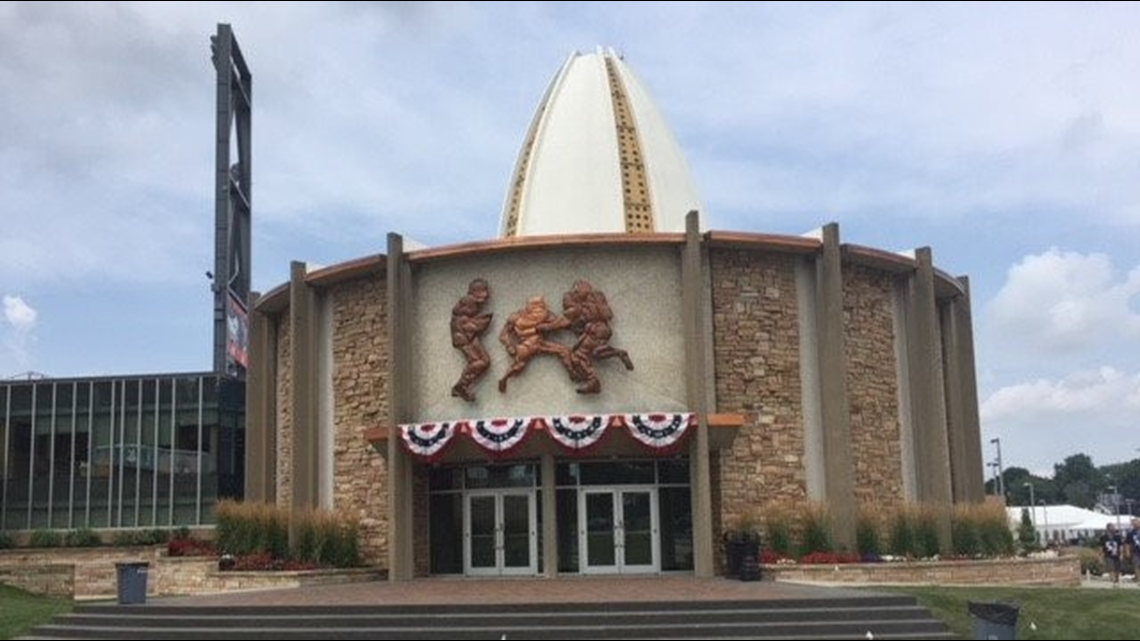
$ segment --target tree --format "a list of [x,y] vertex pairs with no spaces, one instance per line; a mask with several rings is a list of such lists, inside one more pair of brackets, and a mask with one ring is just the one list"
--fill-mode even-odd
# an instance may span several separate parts
[[1037,533],[1030,516],[1028,508],[1022,508],[1021,513],[1021,522],[1018,528],[1018,539],[1024,549],[1030,549],[1036,546],[1037,542]]
[[1097,495],[1105,487],[1104,474],[1097,469],[1088,455],[1082,453],[1067,456],[1062,463],[1054,465],[1054,474],[1053,481],[1063,500],[1070,504],[1090,509],[1096,503]]

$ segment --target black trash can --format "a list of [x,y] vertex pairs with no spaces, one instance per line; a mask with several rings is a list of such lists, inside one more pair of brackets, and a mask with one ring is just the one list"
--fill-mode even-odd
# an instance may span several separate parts
[[146,600],[148,568],[149,570],[149,562],[122,562],[116,563],[117,577],[117,589],[118,603],[126,605],[133,604],[145,604]]
[[757,534],[749,532],[734,532],[725,534],[724,541],[726,560],[726,577],[744,580],[757,580],[759,576],[760,540]]
[[1017,638],[1016,632],[1019,613],[1019,604],[1009,602],[972,602],[968,603],[968,610],[974,621],[974,627],[975,639],[986,640],[1012,640]]

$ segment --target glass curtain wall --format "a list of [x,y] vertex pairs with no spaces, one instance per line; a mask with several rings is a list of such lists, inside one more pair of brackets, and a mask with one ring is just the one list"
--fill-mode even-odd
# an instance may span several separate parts
[[67,379],[0,382],[0,530],[163,527],[212,523],[218,498],[241,496],[243,486],[244,434],[244,383],[210,374],[191,374],[89,379]]

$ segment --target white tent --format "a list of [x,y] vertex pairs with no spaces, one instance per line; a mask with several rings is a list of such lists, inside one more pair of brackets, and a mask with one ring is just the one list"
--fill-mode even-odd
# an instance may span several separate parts
[[1070,505],[1039,506],[1032,509],[1028,506],[1015,506],[1007,507],[1007,513],[1011,529],[1016,532],[1021,523],[1022,510],[1028,510],[1037,531],[1039,539],[1043,541],[1067,541],[1083,538],[1094,538],[1104,531],[1108,522],[1119,522],[1122,528],[1127,529],[1129,517],[1103,513]]

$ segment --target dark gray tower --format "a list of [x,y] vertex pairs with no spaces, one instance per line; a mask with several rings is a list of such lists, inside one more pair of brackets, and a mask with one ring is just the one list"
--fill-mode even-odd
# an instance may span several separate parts
[[251,270],[251,74],[229,24],[218,23],[216,36],[211,37],[212,60],[217,72],[215,215],[215,264],[213,273],[214,311],[214,371],[244,379],[248,363],[248,306],[250,302]]

